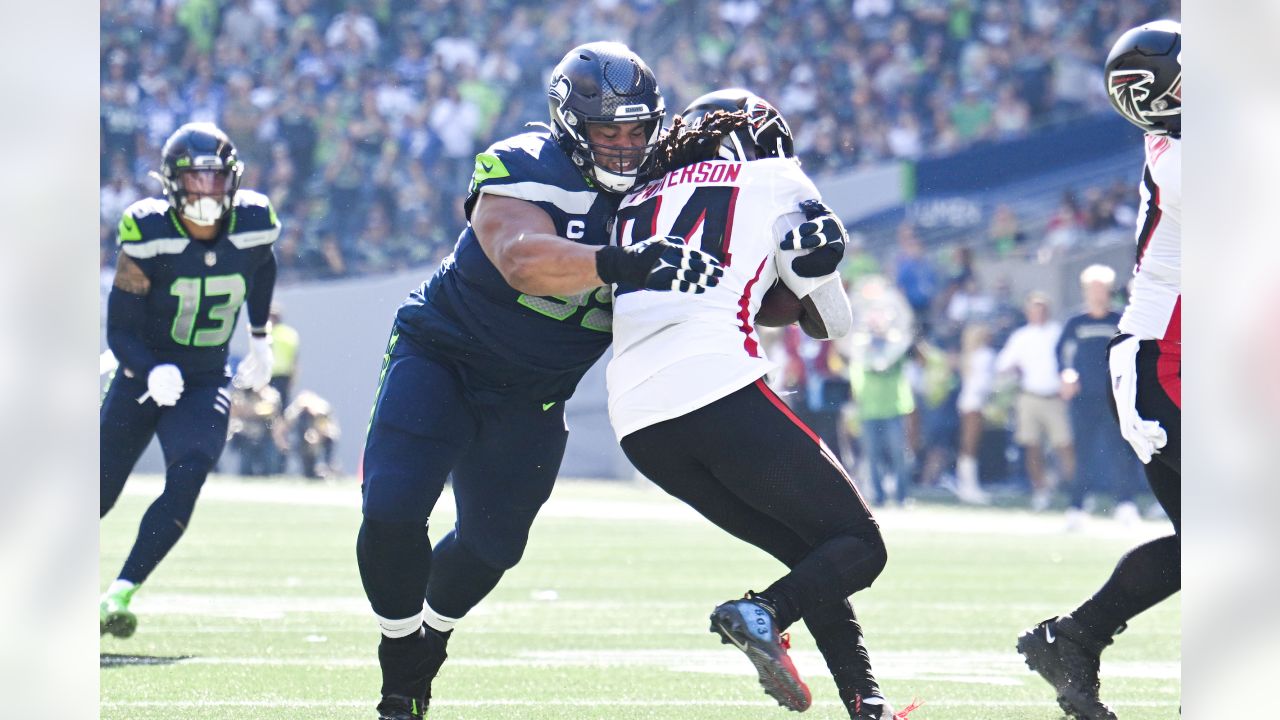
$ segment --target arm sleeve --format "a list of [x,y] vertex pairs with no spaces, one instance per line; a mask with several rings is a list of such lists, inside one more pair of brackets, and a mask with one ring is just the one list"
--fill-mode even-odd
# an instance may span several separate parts
[[265,332],[269,318],[270,309],[277,272],[277,266],[274,251],[269,249],[266,260],[261,264],[254,275],[253,286],[247,299],[249,324],[251,333],[261,334]]
[[136,375],[144,377],[158,364],[156,358],[146,345],[143,337],[146,315],[146,297],[128,292],[113,286],[108,297],[107,328],[107,341],[110,349],[124,367],[130,370]]

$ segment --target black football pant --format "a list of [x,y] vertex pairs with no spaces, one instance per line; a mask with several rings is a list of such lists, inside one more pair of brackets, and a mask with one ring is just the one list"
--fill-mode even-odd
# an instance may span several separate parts
[[727,532],[771,554],[791,570],[760,594],[776,608],[778,625],[782,630],[801,618],[806,622],[844,695],[876,691],[861,631],[847,597],[871,585],[888,559],[880,531],[867,506],[846,473],[819,438],[760,380],[708,405],[680,417],[637,430],[623,438],[620,445],[633,464],[658,486],[686,503]]
[[1151,490],[1171,521],[1175,533],[1148,542],[1135,548],[1121,558],[1111,576],[1096,594],[1070,614],[1098,639],[1109,639],[1131,619],[1179,591],[1181,579],[1181,486],[1180,359],[1163,352],[1156,341],[1144,341],[1140,346],[1137,361],[1138,378],[1137,408],[1142,418],[1159,421],[1167,436],[1167,443],[1144,469]]
[[149,399],[139,404],[138,399],[148,391],[145,379],[127,377],[121,370],[113,379],[100,408],[100,517],[105,516],[114,505],[137,461],[154,436],[159,438],[166,465],[164,490],[144,514],[137,539],[118,577],[138,584],[142,583],[180,539],[190,521],[202,485],[221,454],[226,442],[230,397],[223,377],[218,384],[198,384],[199,378],[190,378],[176,405],[162,408]]

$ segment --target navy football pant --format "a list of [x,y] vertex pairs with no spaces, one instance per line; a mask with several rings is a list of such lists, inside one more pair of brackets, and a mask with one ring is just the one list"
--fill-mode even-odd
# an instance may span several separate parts
[[1180,359],[1163,353],[1156,341],[1142,341],[1137,360],[1138,383],[1137,408],[1143,418],[1159,421],[1167,435],[1167,444],[1144,468],[1150,488],[1173,525],[1174,533],[1140,545],[1122,557],[1110,577],[1098,591],[1071,614],[1094,636],[1103,639],[1112,637],[1131,619],[1179,591],[1181,582],[1181,476]]
[[[364,452],[363,522],[356,546],[363,584],[375,614],[387,619],[404,619],[421,613],[424,598],[433,611],[448,618],[461,618],[493,589],[503,574],[521,559],[535,515],[550,495],[568,439],[561,402],[544,409],[539,401],[522,399],[499,405],[473,403],[456,373],[446,364],[401,347],[391,353],[377,396]],[[456,526],[432,549],[426,536],[429,516],[451,473],[457,513]]]
[[885,566],[887,554],[877,523],[849,477],[812,430],[805,426],[761,380],[686,415],[637,430],[622,439],[622,448],[636,468],[668,493],[682,500],[725,531],[773,555],[791,571],[760,594],[775,606],[780,629],[802,618],[813,635],[847,703],[855,692],[866,694],[876,689],[861,631],[847,596],[870,586]]
[[105,516],[114,505],[137,461],[154,436],[159,438],[166,465],[165,489],[144,514],[137,539],[119,577],[137,584],[144,581],[176,543],[188,525],[202,485],[221,454],[226,441],[230,395],[224,385],[188,385],[176,405],[162,409],[149,399],[141,404],[136,400],[148,391],[145,380],[127,377],[120,371],[112,381],[100,409],[100,517]]

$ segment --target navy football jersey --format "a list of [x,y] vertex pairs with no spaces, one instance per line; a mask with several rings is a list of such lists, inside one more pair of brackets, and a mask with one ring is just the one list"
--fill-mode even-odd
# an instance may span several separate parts
[[1110,395],[1111,389],[1110,371],[1108,363],[1107,346],[1116,332],[1121,315],[1110,310],[1103,318],[1095,318],[1086,313],[1074,316],[1065,323],[1056,348],[1059,365],[1062,370],[1073,369],[1079,373],[1080,395],[1103,397]]
[[272,246],[280,231],[280,224],[266,195],[243,188],[236,193],[233,206],[216,238],[207,242],[190,238],[165,198],[144,198],[127,207],[119,224],[118,246],[148,277],[151,285],[146,297],[146,323],[142,338],[159,363],[177,364],[186,379],[224,376],[229,344],[242,303],[252,291],[257,272],[272,256]]
[[[432,353],[461,361],[470,386],[477,394],[518,392],[548,400],[563,400],[571,395],[579,379],[611,343],[612,295],[607,285],[569,298],[523,295],[508,284],[484,252],[469,224],[461,233],[452,254],[443,261],[437,272],[408,298],[397,313],[397,326],[403,336]],[[530,201],[548,213],[559,235],[587,245],[606,245],[620,197],[595,189],[547,132],[522,134],[499,142],[478,155],[466,207],[468,219],[481,192]]]

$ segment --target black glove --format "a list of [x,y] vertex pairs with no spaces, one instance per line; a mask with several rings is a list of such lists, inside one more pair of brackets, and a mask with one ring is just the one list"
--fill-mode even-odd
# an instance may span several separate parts
[[697,294],[703,293],[707,288],[716,286],[724,272],[719,262],[713,257],[686,245],[684,239],[678,236],[655,236],[627,247],[607,246],[596,253],[596,272],[603,282],[661,291],[672,290]]
[[835,271],[843,257],[848,237],[845,229],[839,218],[822,201],[814,199],[800,203],[800,208],[805,214],[806,222],[789,232],[780,244],[780,249],[789,251],[812,250],[792,259],[792,269],[801,277],[822,277]]

